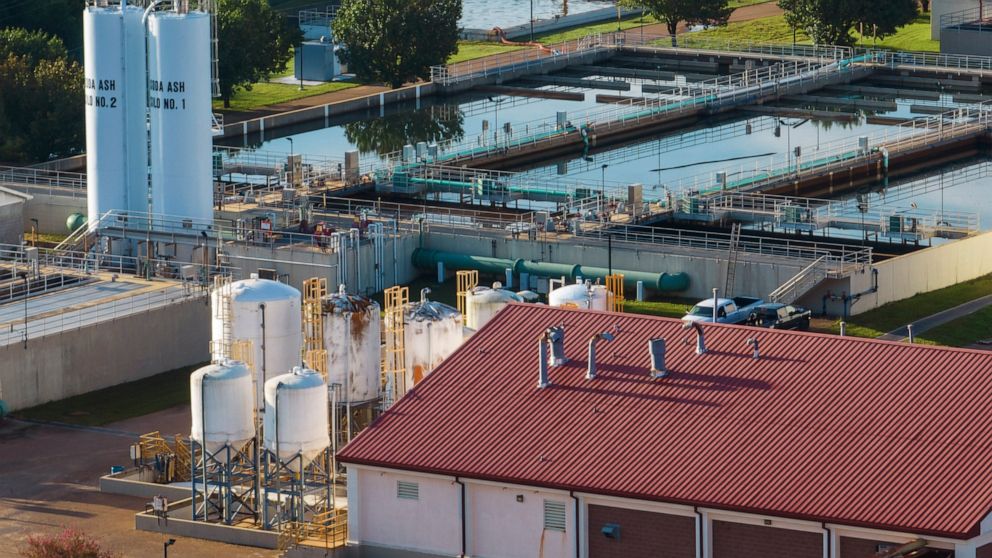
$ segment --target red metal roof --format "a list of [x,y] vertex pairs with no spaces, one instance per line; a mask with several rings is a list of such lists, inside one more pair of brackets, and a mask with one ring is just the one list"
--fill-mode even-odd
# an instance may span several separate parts
[[[679,320],[514,304],[508,307],[339,454],[344,462],[507,482],[959,538],[977,535],[979,522],[992,509],[992,353],[721,325],[705,327],[706,355],[695,355],[694,332],[682,330]],[[572,361],[549,371],[553,386],[538,390],[538,337],[548,326],[566,323],[566,354]],[[653,382],[649,377],[648,338],[665,337],[669,378]],[[616,325],[621,332],[615,341],[597,345],[598,377],[585,380],[586,350],[589,337]],[[747,337],[760,339],[761,359],[752,359]]]

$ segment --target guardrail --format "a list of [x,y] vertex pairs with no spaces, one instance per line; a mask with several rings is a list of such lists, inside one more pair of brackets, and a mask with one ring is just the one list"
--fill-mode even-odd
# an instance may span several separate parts
[[827,275],[826,264],[826,256],[822,256],[770,293],[768,297],[769,301],[773,302],[792,303],[825,278]]
[[42,191],[50,195],[68,195],[72,197],[86,197],[86,174],[82,173],[48,170],[24,167],[0,166],[0,185],[11,187],[22,190]]
[[939,24],[942,29],[945,28],[970,24],[977,24],[980,26],[985,22],[992,18],[992,6],[979,2],[978,6],[948,13],[941,15]]
[[207,296],[207,291],[203,289],[192,290],[177,286],[150,293],[139,293],[127,297],[112,300],[76,310],[65,310],[51,316],[29,317],[26,325],[22,319],[14,321],[0,327],[0,347],[54,334],[58,334],[107,321],[143,313],[181,302],[198,299]]
[[753,168],[740,165],[680,178],[665,185],[669,190],[714,195],[725,191],[740,190],[756,191],[782,181],[817,172],[839,163],[849,164],[884,157],[883,148],[891,153],[986,130],[992,123],[992,102],[968,107],[959,107],[941,114],[917,119],[864,136],[844,138],[815,147],[799,146],[800,156],[795,156],[795,151],[771,156],[763,161],[756,159]]
[[539,68],[552,63],[556,64],[571,60],[576,55],[605,50],[617,46],[618,33],[601,34],[597,33],[577,39],[545,46],[545,48],[516,51],[498,55],[485,57],[452,65],[431,66],[431,81],[443,87],[466,81],[510,73],[531,68]]

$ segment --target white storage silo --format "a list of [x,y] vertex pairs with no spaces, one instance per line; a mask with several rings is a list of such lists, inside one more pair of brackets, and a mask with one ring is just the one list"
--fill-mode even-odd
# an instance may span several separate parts
[[599,285],[594,285],[587,280],[583,285],[578,283],[561,287],[552,291],[548,297],[549,305],[555,307],[574,307],[585,309],[600,310],[604,311],[608,310],[609,293],[605,286]]
[[421,301],[410,303],[404,309],[404,339],[407,390],[420,381],[461,345],[464,339],[463,320],[461,313],[456,309],[444,304],[427,300],[426,292],[422,292]]
[[152,213],[209,222],[213,217],[211,74],[210,15],[199,11],[187,12],[164,11],[151,13],[148,18],[148,59],[151,154]]
[[[254,426],[254,397],[251,373],[245,364],[237,361],[227,360],[200,368],[190,376],[192,425],[190,439],[202,445],[209,454],[213,454],[229,444],[233,450],[242,450],[255,433]],[[214,456],[217,461],[226,462],[227,454]]]
[[135,6],[128,6],[122,11],[120,6],[87,6],[83,14],[84,48],[84,80],[87,172],[87,217],[93,222],[109,210],[145,211],[147,207],[147,156],[145,120],[145,39],[142,21],[143,10]]
[[322,301],[324,347],[327,352],[328,383],[342,385],[342,402],[359,403],[378,399],[381,380],[381,331],[380,308],[376,302],[361,296],[347,294],[344,285],[340,286],[339,292],[326,296]]
[[[290,373],[278,376],[267,381],[264,386],[265,404],[263,435],[263,444],[266,449],[275,454],[294,471],[299,471],[301,464],[304,468],[318,454],[330,446],[327,386],[320,374],[312,370],[297,367]],[[298,454],[303,463],[292,461]]]
[[465,304],[466,311],[465,315],[466,327],[477,330],[482,327],[501,310],[511,302],[524,302],[520,296],[510,291],[502,289],[501,283],[494,283],[492,288],[483,286],[476,287],[466,293]]
[[[213,290],[211,297],[212,338],[215,348],[213,359],[218,360],[224,357],[222,349],[224,343],[242,340],[250,341],[252,345],[254,370],[258,376],[257,387],[259,391],[267,379],[286,373],[301,364],[302,336],[301,293],[293,287],[276,281],[260,279],[254,274],[248,279],[234,282]],[[260,408],[262,400],[259,392],[256,401]],[[225,329],[225,321],[231,324]]]

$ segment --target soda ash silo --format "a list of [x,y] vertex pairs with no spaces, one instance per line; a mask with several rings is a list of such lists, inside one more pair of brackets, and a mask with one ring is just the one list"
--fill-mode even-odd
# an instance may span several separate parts
[[430,301],[427,297],[428,289],[421,292],[421,301],[408,303],[404,310],[404,334],[406,377],[407,390],[420,381],[461,345],[464,338],[462,314],[456,309],[438,302]]
[[[255,399],[250,371],[242,362],[227,360],[200,368],[190,376],[192,425],[190,439],[201,444],[208,454],[215,454],[227,444],[234,450],[242,450],[250,439],[254,438],[254,407]],[[224,462],[227,458],[226,452],[220,452],[214,459]]]
[[609,293],[605,286],[593,284],[588,280],[583,283],[578,283],[557,288],[548,295],[549,305],[553,307],[574,307],[585,309],[600,310],[604,311],[608,310],[609,300]]
[[[249,279],[234,282],[213,290],[211,294],[211,328],[215,349],[213,357],[216,361],[225,357],[222,349],[225,338],[224,320],[230,321],[228,342],[246,340],[252,343],[253,363],[258,379],[257,385],[259,390],[267,379],[290,371],[301,364],[302,336],[301,293],[293,287],[276,281],[260,279],[253,273]],[[257,403],[261,405],[262,398],[260,392],[257,396]]]
[[[327,385],[320,373],[297,366],[291,373],[281,375],[264,382],[265,406],[263,434],[263,443],[265,448],[279,457],[280,461],[288,464],[290,469],[296,471],[310,463],[319,453],[330,446]],[[300,462],[293,461],[296,456],[300,457]]]
[[322,301],[324,347],[327,352],[328,383],[342,385],[342,402],[359,403],[378,399],[381,373],[381,331],[380,308],[376,302],[363,296],[348,294],[342,284],[338,293],[328,295]]
[[86,6],[83,16],[84,48],[84,79],[87,180],[87,216],[93,223],[109,210],[145,212],[147,205],[148,191],[145,117],[146,113],[145,89],[145,36],[142,21],[143,10],[136,6]]
[[466,326],[472,329],[477,330],[482,327],[500,311],[511,302],[523,302],[522,298],[514,292],[502,289],[501,283],[494,283],[492,288],[478,285],[466,293],[465,304],[466,311],[465,316]]
[[[148,17],[148,58],[152,203],[152,213],[210,222],[213,216],[211,73],[210,16],[207,12],[170,10],[151,13]],[[184,2],[176,2],[177,10],[184,9]]]

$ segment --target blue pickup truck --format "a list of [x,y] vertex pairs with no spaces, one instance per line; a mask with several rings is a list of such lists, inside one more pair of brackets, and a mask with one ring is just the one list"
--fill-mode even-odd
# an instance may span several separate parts
[[[742,324],[746,322],[752,314],[763,302],[760,298],[746,297],[735,297],[733,298],[717,298],[717,323]],[[701,301],[694,305],[682,319],[685,322],[713,322],[713,311],[714,299],[710,298]]]

